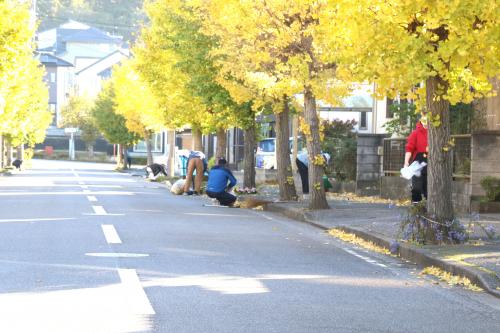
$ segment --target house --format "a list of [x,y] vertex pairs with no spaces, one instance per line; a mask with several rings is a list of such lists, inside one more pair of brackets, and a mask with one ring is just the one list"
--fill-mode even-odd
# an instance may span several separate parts
[[[94,99],[102,88],[102,81],[110,77],[113,66],[121,62],[129,53],[127,49],[122,47],[124,44],[122,38],[73,20],[70,20],[58,27],[37,33],[37,55],[46,71],[45,80],[49,88],[49,107],[54,115],[52,124],[47,131],[46,146],[49,141],[51,146],[62,147],[67,146],[64,129],[58,127],[61,123],[61,110],[71,96],[87,96]],[[99,142],[97,150],[109,150],[105,143]],[[83,146],[77,140],[77,147]]]
[[94,98],[98,95],[102,88],[102,82],[105,80],[110,78],[112,73],[112,67],[120,63],[123,59],[129,57],[123,50],[117,50],[83,68],[75,73],[75,95],[87,96]]
[[56,127],[59,121],[61,108],[67,101],[71,92],[71,87],[73,84],[73,64],[63,59],[51,54],[45,53],[39,53],[38,56],[39,60],[45,67],[45,72],[44,80],[47,84],[49,89],[49,109],[53,115],[52,127]]
[[123,42],[122,38],[117,36],[113,36],[105,32],[82,23],[70,20],[56,28],[37,33],[38,51],[43,52],[50,53],[73,64],[76,72],[96,62],[114,52],[121,49]]
[[[357,133],[364,134],[387,134],[384,124],[393,117],[389,108],[393,101],[387,98],[377,99],[373,98],[374,88],[374,84],[367,83],[355,84],[354,88],[349,96],[344,97],[338,105],[330,105],[323,101],[317,99],[317,109],[320,119],[332,121],[333,120],[350,121],[354,120],[356,123],[354,129]],[[275,119],[273,115],[258,116],[257,120],[261,125],[262,130],[261,135],[266,138],[275,137]],[[303,105],[303,94],[296,94],[295,98],[298,105]]]
[[[70,20],[56,28],[37,33],[37,50],[41,62],[46,68],[46,81],[49,86],[49,94],[57,97],[51,98],[50,107],[55,112],[54,128],[59,124],[61,119],[60,112],[61,108],[71,95],[87,95],[94,98],[101,89],[101,80],[111,77],[111,67],[120,62],[123,58],[128,56],[128,50],[122,49],[123,41],[121,37],[115,36],[77,21]],[[56,129],[52,128],[52,133]]]

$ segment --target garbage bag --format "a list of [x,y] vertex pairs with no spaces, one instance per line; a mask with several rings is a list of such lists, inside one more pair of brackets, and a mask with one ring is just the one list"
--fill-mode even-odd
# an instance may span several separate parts
[[401,169],[401,177],[405,178],[409,180],[410,179],[414,176],[420,177],[421,175],[421,171],[427,164],[428,163],[415,161],[409,166]]
[[172,185],[170,191],[174,194],[179,195],[183,194],[184,190],[185,180],[183,179],[179,179]]

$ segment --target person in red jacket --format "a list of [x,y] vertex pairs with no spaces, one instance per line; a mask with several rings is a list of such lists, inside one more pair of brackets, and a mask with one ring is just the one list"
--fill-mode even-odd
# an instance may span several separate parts
[[[428,126],[426,117],[422,117],[420,121],[417,124],[416,128],[409,136],[407,140],[404,166],[407,167],[415,161],[427,163],[428,147]],[[423,196],[427,199],[427,165],[421,171],[421,176],[419,177],[414,176],[412,179],[412,202],[416,203],[421,201]]]

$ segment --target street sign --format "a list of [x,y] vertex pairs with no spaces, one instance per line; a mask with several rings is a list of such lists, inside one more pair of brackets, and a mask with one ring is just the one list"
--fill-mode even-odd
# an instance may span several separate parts
[[65,128],[64,130],[66,134],[76,133],[78,130],[78,128]]

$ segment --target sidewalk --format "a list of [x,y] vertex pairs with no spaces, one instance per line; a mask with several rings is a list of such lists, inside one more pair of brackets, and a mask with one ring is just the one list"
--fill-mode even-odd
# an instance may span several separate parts
[[[453,274],[466,277],[489,293],[500,298],[500,239],[488,240],[483,230],[478,226],[478,222],[484,225],[492,225],[496,230],[496,235],[500,234],[500,214],[491,214],[473,217],[471,221],[474,225],[470,243],[461,245],[431,245],[419,246],[400,241],[399,228],[401,216],[406,214],[406,209],[390,203],[373,203],[355,202],[341,198],[329,196],[330,210],[311,211],[307,209],[307,202],[269,203],[264,210],[278,213],[290,218],[307,223],[324,230],[337,228],[374,243],[387,249],[395,239],[400,243],[399,254],[403,259],[409,260],[423,267],[434,266]],[[461,222],[467,226],[472,217],[462,217]]]

